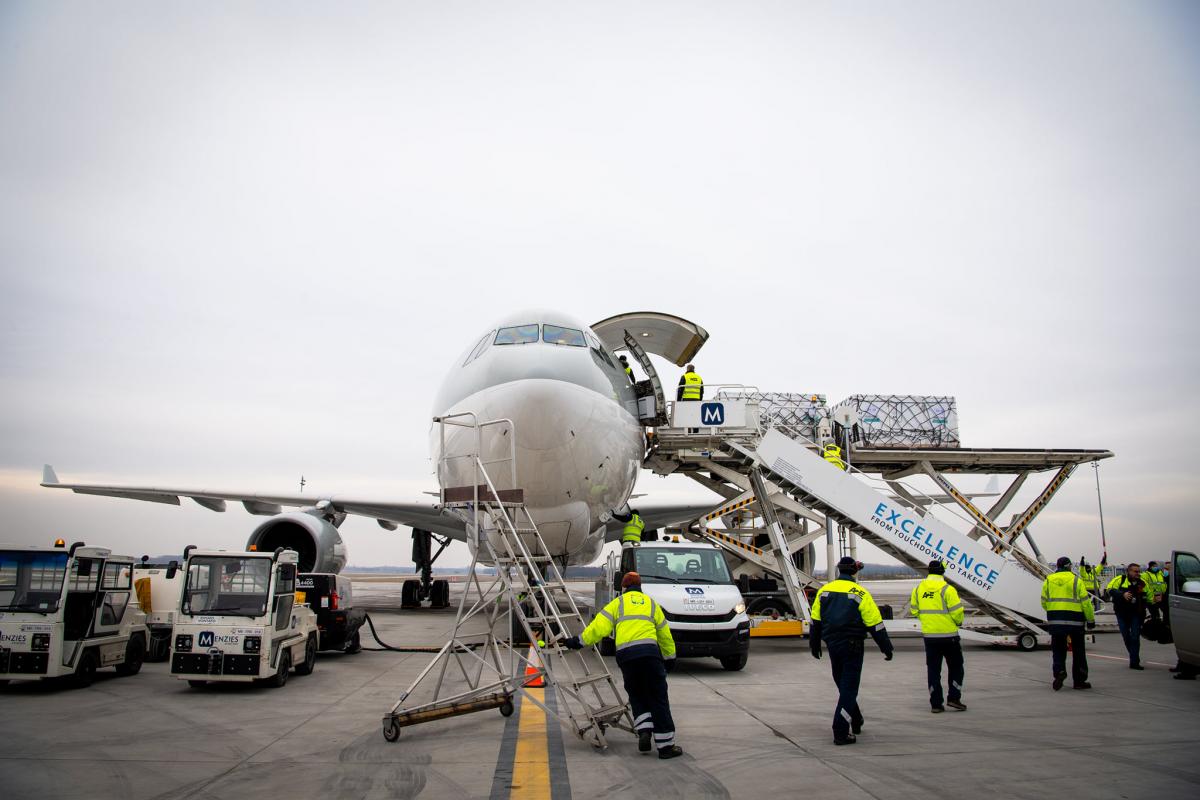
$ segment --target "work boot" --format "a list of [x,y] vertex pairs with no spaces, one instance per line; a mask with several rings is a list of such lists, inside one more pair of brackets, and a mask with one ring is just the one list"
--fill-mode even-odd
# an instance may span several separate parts
[[852,734],[841,737],[837,737],[835,734],[834,744],[839,746],[855,744],[858,739]]
[[948,706],[952,709],[958,711],[967,711],[967,706],[959,700],[948,700],[946,704]]
[[861,721],[859,722],[852,723],[851,727],[852,733],[856,735],[861,733],[864,723]]
[[1144,671],[1145,668],[1139,663],[1135,664],[1131,664],[1129,669]]
[[1092,688],[1091,682],[1084,681],[1080,682],[1073,683],[1073,688],[1077,690],[1084,690]]
[[668,759],[677,757],[683,755],[682,749],[676,745],[672,745],[665,748],[660,748],[658,752],[658,757],[661,759]]
[[936,713],[934,714],[942,713],[946,710],[944,706],[933,706],[931,709],[931,713]]
[[651,752],[651,730],[643,730],[638,732],[638,750],[641,752]]
[[1052,684],[1053,690],[1057,691],[1061,689],[1065,681],[1066,673],[1061,673],[1055,674]]
[[1196,673],[1192,672],[1186,672],[1181,670],[1172,677],[1177,680],[1196,680]]

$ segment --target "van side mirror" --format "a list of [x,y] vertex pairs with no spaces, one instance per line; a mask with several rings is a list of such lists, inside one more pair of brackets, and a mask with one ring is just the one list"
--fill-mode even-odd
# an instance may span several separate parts
[[1200,595],[1200,580],[1190,580],[1185,582],[1184,582],[1181,588],[1182,593],[1194,595]]
[[615,592],[619,593],[621,589],[621,585],[624,575],[624,573],[619,572],[614,575],[613,584],[612,588]]

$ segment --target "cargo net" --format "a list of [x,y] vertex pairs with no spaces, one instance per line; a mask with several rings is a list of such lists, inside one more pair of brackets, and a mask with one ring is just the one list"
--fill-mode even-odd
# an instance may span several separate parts
[[793,436],[799,435],[813,442],[828,437],[830,428],[830,412],[826,405],[826,395],[803,393],[764,392],[742,389],[723,389],[718,391],[716,399],[745,400],[759,403],[760,422],[764,428],[779,428],[783,432]]
[[961,446],[955,401],[954,397],[934,396],[854,395],[839,403],[833,410],[835,419],[839,410],[849,407],[856,412],[859,422],[853,426],[850,439],[861,447],[882,448],[956,448]]

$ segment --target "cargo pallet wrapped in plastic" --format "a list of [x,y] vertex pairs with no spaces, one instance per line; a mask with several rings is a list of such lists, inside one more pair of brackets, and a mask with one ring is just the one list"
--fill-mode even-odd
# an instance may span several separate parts
[[747,400],[759,402],[760,424],[765,428],[777,428],[793,437],[797,435],[816,442],[820,436],[818,428],[823,420],[828,428],[830,412],[826,405],[826,395],[810,393],[761,392],[756,390],[730,388],[719,390],[716,399]]
[[942,396],[854,395],[834,406],[833,413],[836,420],[838,410],[849,407],[855,411],[859,422],[853,426],[849,440],[861,447],[887,449],[956,448],[961,446],[955,398]]

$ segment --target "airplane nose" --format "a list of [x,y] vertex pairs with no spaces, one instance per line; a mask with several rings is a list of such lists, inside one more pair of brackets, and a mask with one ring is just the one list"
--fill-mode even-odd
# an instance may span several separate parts
[[591,405],[587,400],[587,392],[580,387],[562,381],[541,379],[529,379],[500,386],[490,400],[488,410],[490,418],[506,418],[513,421],[519,447],[524,450],[539,451],[555,450],[567,445],[584,432],[591,414]]

